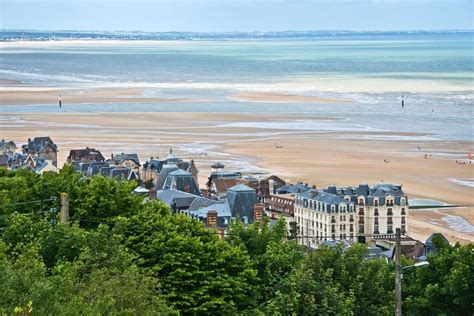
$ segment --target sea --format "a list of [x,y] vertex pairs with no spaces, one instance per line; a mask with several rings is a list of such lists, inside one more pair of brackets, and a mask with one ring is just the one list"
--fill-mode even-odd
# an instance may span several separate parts
[[[392,137],[389,132],[421,133],[418,139],[460,141],[474,141],[474,31],[406,32],[336,32],[224,33],[99,33],[15,31],[2,30],[0,36],[0,79],[18,80],[25,86],[91,89],[110,87],[129,88],[143,88],[144,97],[197,99],[195,102],[133,102],[133,98],[121,103],[87,103],[64,106],[64,111],[83,113],[124,112],[198,112],[273,113],[291,116],[297,114],[299,119],[274,122],[234,122],[236,126],[253,128],[328,131],[357,132],[387,132],[385,136],[374,133],[365,137]],[[248,102],[237,99],[236,94],[253,92],[281,93],[351,101],[311,103],[287,102]],[[4,124],[7,116],[1,117],[2,113],[58,112],[57,104],[40,104],[16,105],[0,100],[0,125]],[[328,121],[304,119],[305,115],[336,118]],[[11,90],[12,86],[2,85],[0,89]]]

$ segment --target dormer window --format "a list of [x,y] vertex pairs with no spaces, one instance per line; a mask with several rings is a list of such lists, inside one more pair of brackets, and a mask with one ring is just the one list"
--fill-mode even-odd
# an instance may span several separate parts
[[359,205],[362,206],[364,205],[364,199],[363,198],[359,198]]

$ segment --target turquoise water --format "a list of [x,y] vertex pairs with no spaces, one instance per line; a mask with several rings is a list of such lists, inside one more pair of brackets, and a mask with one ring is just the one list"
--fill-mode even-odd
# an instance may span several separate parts
[[[29,85],[90,88],[105,87],[144,87],[146,96],[206,99],[190,103],[141,103],[85,104],[65,107],[65,111],[86,112],[157,112],[163,111],[202,112],[267,112],[332,116],[341,119],[326,126],[293,121],[289,128],[296,129],[395,131],[428,133],[431,138],[458,140],[474,140],[473,112],[474,44],[472,33],[459,34],[455,33],[414,38],[409,36],[358,38],[295,40],[175,41],[141,41],[81,42],[0,43],[0,78],[17,79]],[[247,92],[278,92],[354,100],[349,104],[322,104],[276,103],[271,105],[238,101],[231,95]],[[1,112],[57,112],[57,104],[45,105],[14,106],[2,103]],[[405,109],[400,108],[402,94],[405,99]]]

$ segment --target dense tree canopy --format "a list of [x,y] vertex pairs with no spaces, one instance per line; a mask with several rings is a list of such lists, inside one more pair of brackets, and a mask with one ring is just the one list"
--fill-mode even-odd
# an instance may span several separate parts
[[[257,222],[246,227],[239,219],[231,223],[225,240],[221,240],[216,232],[205,228],[202,223],[180,214],[172,214],[166,205],[158,201],[147,202],[132,193],[134,182],[117,182],[104,177],[85,178],[76,173],[69,165],[58,173],[46,173],[40,176],[25,170],[11,171],[0,169],[0,314],[65,315],[83,314],[154,315],[199,315],[203,314],[252,315],[388,315],[394,312],[394,265],[378,259],[367,259],[367,247],[359,244],[345,250],[342,246],[321,248],[309,251],[287,236],[285,222]],[[428,257],[429,267],[405,270],[403,284],[404,312],[409,315],[470,315],[474,301],[474,245],[454,246],[439,244],[439,251]],[[67,225],[58,223],[58,197],[60,192],[68,193],[70,200],[71,222]],[[404,265],[414,264],[405,260]]]

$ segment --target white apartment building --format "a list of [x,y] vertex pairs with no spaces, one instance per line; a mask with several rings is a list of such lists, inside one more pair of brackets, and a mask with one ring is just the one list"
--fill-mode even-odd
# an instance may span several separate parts
[[346,240],[371,243],[371,240],[394,234],[396,228],[401,228],[402,233],[407,233],[408,202],[406,194],[402,190],[400,185],[380,184],[369,187],[367,184],[362,184],[357,187],[347,187],[339,188],[332,185],[323,190],[312,190],[298,195],[295,200],[294,213],[295,220],[299,228],[299,243],[311,247],[325,240]]

